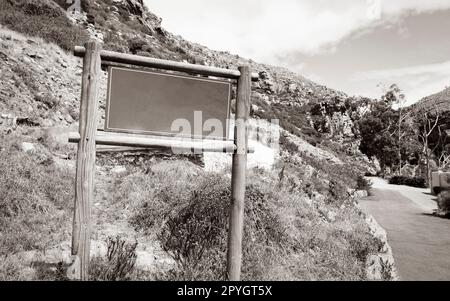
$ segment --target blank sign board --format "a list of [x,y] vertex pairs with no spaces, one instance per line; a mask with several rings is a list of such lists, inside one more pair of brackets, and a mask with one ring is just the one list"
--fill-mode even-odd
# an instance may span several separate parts
[[142,134],[218,139],[224,140],[228,139],[228,121],[230,113],[230,105],[231,83],[227,82],[198,77],[177,75],[165,73],[141,71],[125,68],[109,67],[108,89],[105,130],[109,131]]

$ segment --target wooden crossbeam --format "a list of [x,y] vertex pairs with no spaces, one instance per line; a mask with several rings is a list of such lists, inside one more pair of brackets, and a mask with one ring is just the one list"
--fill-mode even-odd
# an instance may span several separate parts
[[[238,80],[242,73],[238,70],[227,69],[179,62],[134,55],[102,50],[100,54],[102,62],[106,62],[124,64],[158,69],[176,71],[202,75],[219,77]],[[86,51],[85,47],[79,46],[74,47],[74,56],[84,57]],[[251,77],[252,81],[259,81],[259,73],[252,73]]]
[[[127,147],[144,148],[163,148],[172,149],[181,152],[205,152],[228,153],[234,153],[237,149],[234,141],[228,141],[192,139],[185,139],[165,137],[119,133],[111,132],[97,131],[96,138],[96,144],[99,145]],[[79,143],[80,139],[79,133],[75,132],[69,134],[69,143]],[[254,149],[249,149],[248,153],[254,153]]]

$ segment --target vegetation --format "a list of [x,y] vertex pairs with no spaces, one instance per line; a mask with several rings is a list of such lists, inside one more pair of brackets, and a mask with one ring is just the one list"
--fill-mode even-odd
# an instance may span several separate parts
[[114,238],[108,238],[107,245],[108,249],[106,258],[99,257],[91,259],[91,263],[89,273],[90,280],[97,281],[124,281],[131,280],[132,274],[135,270],[137,256],[136,252],[137,242],[131,243],[119,236]]
[[81,28],[68,20],[64,11],[52,1],[46,0],[4,0],[0,2],[0,23],[8,28],[26,35],[40,37],[49,43],[53,43],[66,50],[72,50],[75,45],[82,45],[88,38],[87,33]]
[[0,229],[2,229],[0,239],[0,256],[21,251],[36,250],[44,250],[49,247],[64,239],[63,231],[68,225],[66,221],[70,220],[68,213],[73,201],[73,180],[71,172],[57,167],[50,157],[44,153],[24,153],[20,151],[18,142],[7,142],[2,138],[0,157],[0,196]]
[[358,176],[357,181],[357,185],[356,189],[359,190],[366,191],[369,193],[372,188],[373,183],[371,181],[367,179],[363,176]]
[[444,191],[442,191],[438,196],[438,214],[444,216],[450,216],[450,191],[448,190]]
[[391,170],[395,170],[397,175],[401,175],[403,166],[405,162],[410,164],[417,165],[419,161],[421,149],[417,136],[414,120],[410,114],[405,114],[403,109],[394,108],[395,105],[400,106],[404,101],[401,92],[396,85],[392,85],[380,101],[372,103],[370,112],[364,115],[358,122],[361,141],[360,150],[370,158],[376,157],[380,163],[384,175],[387,167]]
[[[371,184],[356,176],[362,173],[359,168],[351,165],[326,163],[303,154],[297,145],[282,137],[282,143],[292,156],[283,158],[271,172],[256,169],[251,171],[247,187],[245,215],[243,278],[249,280],[273,280],[364,280],[367,257],[380,251],[383,243],[372,236],[361,212],[357,209],[350,195],[354,189],[369,189]],[[227,175],[206,172],[197,166],[185,161],[174,160],[150,165],[147,169],[124,176],[109,193],[118,211],[113,213],[129,216],[128,222],[142,235],[148,235],[173,257],[178,266],[172,270],[156,275],[157,279],[186,280],[216,280],[225,278],[226,243],[228,235],[228,210],[230,199],[230,181]],[[25,134],[14,141],[10,136],[1,140],[0,165],[0,194],[3,198],[0,202],[1,250],[0,279],[64,279],[64,267],[59,264],[51,274],[44,267],[36,266],[33,276],[25,274],[19,262],[23,251],[45,250],[70,239],[71,206],[73,199],[73,173],[55,164],[53,155],[49,151],[59,147],[45,135],[36,141],[36,151],[24,152],[20,149],[20,141],[25,139]],[[118,22],[112,22],[107,8],[113,1],[105,0],[91,6],[92,1],[83,1],[83,9],[88,15],[88,21],[105,33],[105,49],[204,64],[203,57],[187,49],[192,46],[184,42],[172,39],[161,29],[151,28],[128,16],[129,12],[119,7]],[[0,1],[0,23],[20,32],[39,37],[67,49],[84,41],[86,33],[67,19],[63,11],[51,1],[23,0]],[[320,106],[271,105],[260,103],[263,110],[254,114],[280,119],[284,128],[315,145],[341,151],[337,143],[323,143],[323,136],[332,134],[325,125],[326,118]],[[106,258],[93,258],[90,278],[97,280],[142,280],[136,269],[137,245],[118,238],[108,240],[108,253]],[[344,111],[353,116],[358,107],[347,99],[344,106],[336,105],[341,99],[328,98],[318,100],[311,96],[311,104],[316,101],[325,102],[326,115]],[[57,109],[60,103],[45,93],[34,95],[33,100],[46,111]],[[23,82],[35,92],[34,76],[25,68],[17,68],[14,72],[19,82]],[[20,29],[17,16],[30,25]],[[25,128],[31,124],[20,123]],[[63,0],[55,2],[66,5]],[[282,91],[283,97],[290,97]]]
[[447,132],[450,128],[450,111],[441,111],[437,110],[426,112],[421,112],[417,114],[417,123],[420,141],[423,147],[422,154],[426,161],[428,172],[432,171],[431,161],[434,160],[436,167],[443,169],[450,167],[448,158],[450,157],[450,136]]
[[[312,279],[349,280],[365,279],[365,262],[368,255],[378,252],[381,244],[369,234],[368,227],[354,206],[346,206],[350,201],[344,184],[323,179],[323,175],[316,172],[313,176],[307,176],[303,168],[299,168],[299,162],[281,162],[278,171],[282,176],[260,170],[253,170],[248,178],[245,214],[243,279],[251,280],[274,280]],[[178,268],[158,277],[173,280],[212,280],[225,279],[226,263],[226,245],[228,234],[228,211],[230,199],[230,180],[223,175],[208,173],[187,162],[162,162],[151,167],[148,174],[138,173],[126,177],[117,189],[120,194],[116,202],[130,205],[132,214],[130,222],[138,230],[159,240],[162,246],[177,262]],[[312,204],[308,202],[309,198],[318,188],[329,197],[318,199]],[[331,217],[329,210],[335,212],[336,217]]]
[[398,185],[403,185],[420,188],[426,188],[426,182],[424,178],[414,178],[402,176],[394,176],[389,179],[389,184]]
[[[450,138],[448,134],[450,119],[450,111],[433,107],[427,110],[414,107],[405,109],[401,106],[405,102],[404,96],[396,85],[392,85],[379,101],[372,102],[370,112],[364,115],[358,122],[359,131],[361,140],[360,150],[370,158],[374,157],[379,160],[384,174],[391,175],[394,171],[397,176],[415,177],[419,176],[425,178],[425,185],[428,186],[431,172],[437,168],[444,169],[448,168],[450,155]],[[407,164],[420,167],[417,175],[406,174],[403,169]],[[407,181],[417,186],[422,186],[420,182],[413,179]]]

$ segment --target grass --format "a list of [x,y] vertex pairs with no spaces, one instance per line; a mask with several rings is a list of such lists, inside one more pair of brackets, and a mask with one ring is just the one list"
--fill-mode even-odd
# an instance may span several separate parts
[[13,65],[12,71],[21,79],[16,81],[18,83],[23,82],[30,90],[31,91],[36,92],[38,89],[38,85],[32,73],[29,69],[19,65],[15,65],[14,67]]
[[[60,168],[43,154],[37,152],[25,153],[19,150],[20,140],[9,137],[2,137],[0,147],[0,230],[0,257],[9,257],[19,252],[34,250],[45,250],[67,239],[66,235],[70,219],[70,211],[73,200],[73,178],[71,172]],[[0,263],[0,278],[7,279],[17,279],[18,267],[21,261],[15,262],[11,259]]]
[[60,7],[52,1],[46,0],[20,0],[4,1],[0,1],[0,23],[10,29],[29,36],[40,37],[49,43],[53,43],[70,52],[75,45],[83,45],[88,39],[88,34],[80,27],[69,21],[61,7]]
[[[286,166],[283,177],[277,177],[280,170],[270,173],[260,170],[252,170],[248,177],[246,200],[243,256],[243,280],[365,280],[365,262],[368,256],[379,251],[381,243],[372,237],[361,213],[347,201],[343,200],[329,200],[311,202],[307,192],[318,178],[310,180],[296,166]],[[176,161],[159,163],[153,166],[147,174],[135,173],[125,178],[117,190],[122,192],[115,201],[129,206],[131,214],[130,222],[138,231],[158,239],[163,247],[178,263],[179,267],[159,277],[165,280],[225,280],[226,264],[226,249],[228,233],[228,211],[230,199],[230,181],[228,176],[206,172],[187,162]],[[336,219],[331,222],[325,218],[323,208],[327,208],[336,212]],[[323,183],[316,183],[315,187],[327,186]],[[324,204],[328,201],[332,204]]]
[[108,238],[107,245],[108,249],[106,258],[95,258],[91,259],[89,274],[90,274],[90,280],[95,281],[124,281],[131,280],[132,274],[135,270],[135,267],[137,256],[136,252],[137,242],[131,243],[119,236],[114,238]]

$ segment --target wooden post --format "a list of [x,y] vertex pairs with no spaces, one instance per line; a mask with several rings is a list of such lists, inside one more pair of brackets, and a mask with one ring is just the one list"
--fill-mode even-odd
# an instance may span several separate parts
[[72,248],[72,255],[76,257],[73,265],[69,268],[67,274],[70,279],[75,279],[84,281],[88,281],[88,268],[90,257],[90,236],[91,228],[90,221],[91,205],[94,195],[94,185],[96,146],[97,119],[99,78],[101,74],[101,59],[100,54],[102,46],[96,42],[88,42],[85,46],[86,50],[83,65],[79,126],[80,138],[78,145],[76,168],[75,199],[75,205],[73,225]]
[[238,82],[236,108],[235,141],[237,148],[233,156],[232,171],[232,193],[230,217],[229,228],[227,263],[228,280],[233,281],[239,281],[241,272],[242,250],[242,243],[244,212],[244,205],[246,182],[247,154],[248,144],[248,138],[247,125],[249,116],[250,108],[251,85],[252,77],[251,71],[249,66],[242,66],[238,68],[241,74]]

